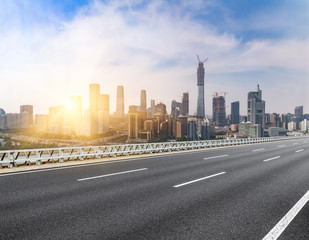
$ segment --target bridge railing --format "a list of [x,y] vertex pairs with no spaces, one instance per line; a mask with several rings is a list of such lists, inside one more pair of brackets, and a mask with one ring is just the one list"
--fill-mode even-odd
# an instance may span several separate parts
[[256,138],[245,138],[217,140],[186,141],[182,142],[165,142],[153,143],[133,144],[98,146],[72,147],[58,148],[33,149],[13,150],[0,151],[0,167],[15,167],[21,165],[27,165],[34,164],[39,165],[46,162],[62,162],[72,160],[81,160],[97,158],[110,157],[125,156],[141,154],[147,154],[167,152],[189,150],[207,148],[248,144],[269,142],[281,140],[290,140],[298,138],[304,138],[309,136],[291,137],[278,137]]

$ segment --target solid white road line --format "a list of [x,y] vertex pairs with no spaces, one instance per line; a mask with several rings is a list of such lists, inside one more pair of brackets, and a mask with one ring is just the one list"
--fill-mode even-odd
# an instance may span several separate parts
[[276,159],[280,158],[280,156],[278,156],[264,160],[262,161],[266,162]]
[[95,179],[100,178],[111,176],[124,174],[129,173],[141,171],[147,170],[149,168],[143,168],[141,169],[131,170],[127,171],[114,173],[103,175],[91,177],[79,179],[76,181],[82,181]]
[[300,150],[295,151],[296,153],[304,151],[304,149],[298,149]]
[[210,178],[221,175],[227,173],[225,172],[222,172],[215,174],[205,177],[194,180],[184,183],[173,186],[175,188],[176,188],[186,185],[196,182]]
[[262,151],[266,149],[264,148],[260,148],[262,149],[257,149],[251,151],[253,152]]
[[293,207],[274,227],[263,239],[264,240],[274,240],[278,239],[278,238],[295,217],[305,205],[309,200],[309,190]]
[[277,147],[285,147],[287,145],[280,145]]
[[204,160],[213,159],[223,157],[225,157],[230,156],[226,154],[226,155],[213,156],[213,157],[204,158]]

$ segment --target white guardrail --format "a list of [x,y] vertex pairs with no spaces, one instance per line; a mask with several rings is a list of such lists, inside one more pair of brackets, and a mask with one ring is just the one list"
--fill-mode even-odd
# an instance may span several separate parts
[[0,167],[16,167],[19,165],[27,165],[34,164],[39,165],[46,162],[62,162],[72,160],[82,160],[94,158],[125,156],[140,154],[146,154],[166,152],[188,150],[206,148],[248,144],[269,142],[281,140],[287,140],[299,138],[304,138],[309,136],[293,137],[277,137],[255,138],[241,138],[237,139],[215,140],[188,141],[182,142],[166,142],[156,143],[134,144],[115,145],[105,146],[68,147],[62,148],[29,149],[17,150],[10,150],[0,151]]

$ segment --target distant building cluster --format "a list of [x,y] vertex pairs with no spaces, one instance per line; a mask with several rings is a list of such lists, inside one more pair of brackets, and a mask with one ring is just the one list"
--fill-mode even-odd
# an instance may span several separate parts
[[[109,95],[100,93],[100,84],[90,84],[89,89],[89,109],[84,111],[82,109],[82,96],[70,96],[70,106],[61,105],[55,106],[49,108],[49,114],[36,114],[34,119],[33,112],[33,105],[24,105],[20,106],[20,113],[7,113],[2,109],[0,116],[0,129],[34,128],[39,132],[44,132],[54,134],[92,136],[102,134],[109,132],[110,121],[109,106]],[[117,113],[124,117],[124,107],[120,114],[121,109]]]
[[201,61],[198,56],[197,77],[197,107],[194,115],[189,115],[189,92],[184,92],[180,101],[172,100],[171,105],[171,113],[167,113],[166,105],[162,102],[156,103],[154,99],[149,100],[151,105],[147,108],[147,90],[140,90],[140,104],[128,106],[128,114],[125,114],[125,107],[124,86],[117,86],[116,112],[110,115],[110,102],[109,95],[100,93],[100,84],[89,84],[89,108],[83,111],[82,96],[70,96],[70,107],[63,105],[49,107],[49,114],[33,114],[33,105],[21,105],[19,113],[6,113],[4,109],[0,108],[0,129],[19,129],[34,128],[39,132],[83,136],[94,136],[109,133],[111,129],[123,135],[127,135],[127,141],[132,142],[178,140],[199,140],[238,137],[251,137],[278,136],[285,135],[289,132],[308,133],[309,127],[309,114],[303,114],[303,106],[297,106],[293,114],[265,113],[265,102],[262,97],[262,91],[258,84],[256,91],[249,91],[247,98],[247,115],[240,115],[240,101],[231,102],[230,116],[226,111],[226,92],[215,92],[212,101],[212,118],[205,118],[205,73],[204,62],[208,59]]
[[151,106],[146,109],[146,90],[141,91],[140,103],[139,107],[134,105],[129,106],[128,119],[128,141],[149,140],[147,141],[154,140],[156,141],[161,140],[178,139],[189,140],[210,139],[210,128],[209,121],[205,117],[204,82],[205,73],[204,64],[205,61],[200,61],[198,57],[197,80],[198,92],[197,107],[197,111],[196,115],[192,116],[189,115],[189,93],[187,92],[183,93],[182,100],[180,102],[173,100],[171,104],[171,114],[168,114],[166,110],[166,105],[162,103],[155,105],[155,100],[151,100]]
[[27,128],[32,127],[33,125],[34,120],[33,115],[33,106],[31,105],[21,105],[20,108],[20,112],[18,113],[6,113],[4,109],[0,108],[0,129],[8,129]]

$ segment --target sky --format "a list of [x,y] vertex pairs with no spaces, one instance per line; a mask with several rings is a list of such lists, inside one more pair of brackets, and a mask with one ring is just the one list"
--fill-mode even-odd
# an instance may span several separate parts
[[84,110],[88,108],[88,87],[90,83],[100,83],[102,93],[110,95],[111,114],[116,109],[116,93],[117,85],[124,85],[125,105],[127,111],[129,105],[139,105],[140,90],[145,89],[147,93],[147,104],[150,105],[150,99],[165,103],[169,112],[172,100],[181,101],[182,92],[189,92],[190,114],[196,113],[197,93],[197,54],[202,59],[208,58],[205,64],[205,92],[206,114],[212,114],[211,104],[214,92],[227,92],[226,99],[227,113],[230,114],[230,102],[240,101],[240,114],[246,114],[247,93],[255,90],[258,83],[263,92],[263,98],[266,102],[266,113],[293,113],[296,106],[304,105],[304,112],[309,114],[309,1],[305,0],[178,0],[159,0],[153,1],[127,0],[0,0],[0,108],[4,108],[6,112],[19,112],[19,106],[23,104],[33,104],[35,113],[48,113],[48,107],[69,103],[69,96],[78,95],[83,97]]

